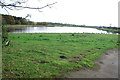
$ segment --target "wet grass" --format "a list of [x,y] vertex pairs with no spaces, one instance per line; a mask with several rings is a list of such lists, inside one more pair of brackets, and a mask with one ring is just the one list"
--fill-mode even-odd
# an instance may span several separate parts
[[93,61],[101,56],[99,55],[101,54],[108,49],[115,48],[113,47],[118,47],[119,42],[118,39],[118,35],[112,34],[90,34],[78,33],[74,34],[70,33],[63,34],[45,33],[9,33],[10,46],[3,47],[3,74],[3,78],[53,78],[58,75],[60,75],[67,71],[72,70],[79,68],[88,67],[92,67],[95,65]]

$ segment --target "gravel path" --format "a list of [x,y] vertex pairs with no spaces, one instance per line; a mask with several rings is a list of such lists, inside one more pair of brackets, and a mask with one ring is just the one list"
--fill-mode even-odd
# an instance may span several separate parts
[[118,48],[112,49],[105,52],[105,55],[104,53],[100,59],[95,61],[95,63],[99,66],[96,66],[96,69],[86,69],[78,71],[72,72],[70,72],[64,77],[69,78],[118,78],[118,52],[120,51],[120,47],[119,49]]

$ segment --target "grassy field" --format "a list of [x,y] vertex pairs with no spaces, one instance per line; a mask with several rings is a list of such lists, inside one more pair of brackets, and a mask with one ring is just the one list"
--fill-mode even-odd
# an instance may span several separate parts
[[9,33],[10,46],[3,47],[3,74],[3,78],[53,78],[57,76],[58,75],[64,74],[66,72],[70,70],[81,69],[85,67],[90,67],[92,68],[95,64],[94,65],[94,60],[100,57],[100,55],[108,49],[115,48],[113,47],[118,47],[118,35],[112,34],[90,34],[78,33],[74,34],[70,33],[63,34],[45,33]]

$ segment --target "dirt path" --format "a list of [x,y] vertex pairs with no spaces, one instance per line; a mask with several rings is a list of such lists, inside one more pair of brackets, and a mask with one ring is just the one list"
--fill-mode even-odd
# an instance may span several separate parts
[[[114,48],[116,49],[112,49],[105,52],[105,55],[104,53],[100,59],[95,61],[96,65],[97,63],[98,65],[96,68],[98,69],[88,69],[72,72],[70,72],[64,77],[69,78],[118,78],[118,48]],[[119,50],[120,52],[120,47]]]

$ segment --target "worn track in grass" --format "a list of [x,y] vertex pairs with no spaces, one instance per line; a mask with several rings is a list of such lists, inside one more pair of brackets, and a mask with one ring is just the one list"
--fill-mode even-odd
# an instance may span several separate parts
[[113,49],[107,51],[102,55],[100,59],[96,60],[95,63],[99,65],[99,66],[100,67],[96,66],[96,69],[87,69],[89,68],[82,70],[73,72],[69,72],[67,76],[65,77],[70,78],[118,78],[118,56],[120,56],[118,53],[120,51],[120,47],[119,49],[117,48]]

